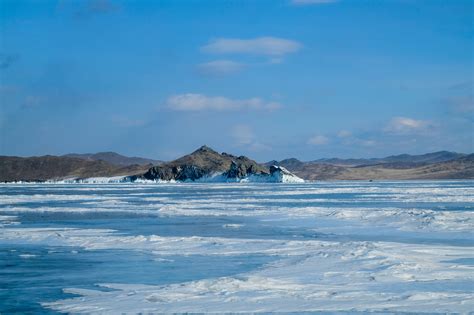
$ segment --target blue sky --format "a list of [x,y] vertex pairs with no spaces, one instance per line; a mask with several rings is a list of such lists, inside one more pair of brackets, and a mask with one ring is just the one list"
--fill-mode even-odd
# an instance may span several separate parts
[[293,157],[309,160],[325,157],[376,157],[402,153],[423,153],[440,150],[473,152],[473,1],[454,0],[380,0],[341,0],[167,1],[73,0],[46,1],[0,0],[0,154],[21,156],[109,151],[161,159],[172,159],[206,144],[220,151],[247,155],[260,161]]

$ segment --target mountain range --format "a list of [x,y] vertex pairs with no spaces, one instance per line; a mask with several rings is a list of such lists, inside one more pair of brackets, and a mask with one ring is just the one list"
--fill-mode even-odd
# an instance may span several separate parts
[[66,178],[77,178],[123,176],[145,172],[152,166],[150,165],[134,165],[118,166],[102,160],[88,160],[80,158],[61,156],[48,156],[28,157],[0,156],[0,182],[25,181],[38,182],[49,180],[58,180]]
[[474,154],[466,154],[442,151],[420,155],[401,154],[382,158],[360,159],[342,159],[338,158],[322,159],[305,162],[292,158],[264,163],[258,163],[247,157],[218,152],[205,145],[193,152],[170,162],[137,157],[128,157],[112,152],[104,152],[92,154],[68,154],[61,156],[17,157],[11,156],[0,156],[0,182],[23,181],[39,181],[121,176],[131,180],[180,181],[199,180],[212,177],[217,174],[226,180],[253,178],[267,179],[284,178],[289,179],[298,177],[308,180],[379,180],[402,179],[474,179]]
[[163,163],[163,161],[157,160],[138,157],[130,157],[124,156],[114,152],[100,152],[92,154],[93,153],[80,154],[74,153],[63,155],[65,157],[77,158],[90,161],[97,161],[101,160],[109,163],[113,165],[122,166],[135,165],[147,165],[149,164],[153,165],[157,165]]
[[[285,167],[296,175],[307,180],[396,180],[419,179],[474,179],[474,154],[463,154],[448,152],[437,152],[433,153],[420,155],[408,155],[406,154],[379,159],[369,159],[365,160],[361,159],[325,159],[323,162],[319,161],[302,162],[294,158],[287,159],[280,161],[272,161],[265,164],[268,165],[277,165]],[[332,160],[334,164],[327,161]]]
[[373,165],[385,163],[423,163],[430,164],[440,162],[444,162],[460,158],[467,154],[445,151],[439,151],[437,152],[430,153],[419,155],[412,155],[406,154],[394,155],[382,158],[358,159],[350,159],[330,158],[320,159],[312,161],[314,163],[326,164],[339,165],[350,166]]

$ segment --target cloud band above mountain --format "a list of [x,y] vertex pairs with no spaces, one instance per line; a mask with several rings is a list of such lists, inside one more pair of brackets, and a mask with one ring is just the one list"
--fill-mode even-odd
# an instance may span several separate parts
[[259,37],[251,39],[227,38],[220,38],[212,41],[201,48],[203,52],[218,54],[247,54],[262,55],[280,57],[290,53],[298,52],[302,48],[302,44],[296,41],[277,37]]
[[275,110],[281,107],[281,104],[277,102],[266,101],[260,98],[240,99],[235,99],[219,96],[207,96],[202,94],[190,93],[185,93],[187,94],[174,95],[168,98],[166,102],[166,107],[169,109],[179,111],[202,111],[209,110],[218,111],[241,110]]

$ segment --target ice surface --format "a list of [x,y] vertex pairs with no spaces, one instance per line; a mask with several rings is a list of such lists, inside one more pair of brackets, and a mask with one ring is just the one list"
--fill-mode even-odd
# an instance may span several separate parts
[[[214,276],[198,274],[185,281],[170,279],[167,283],[149,284],[137,279],[120,277],[124,271],[100,262],[100,255],[84,264],[99,264],[99,269],[118,276],[85,286],[78,286],[65,281],[61,289],[76,296],[43,297],[42,307],[62,312],[114,314],[118,313],[249,312],[293,312],[330,311],[361,312],[470,313],[474,308],[474,264],[474,218],[473,207],[474,183],[470,181],[418,182],[273,184],[263,183],[167,183],[156,185],[135,183],[0,185],[0,245],[17,251],[22,270],[31,271],[41,259],[38,248],[51,255],[57,250],[79,263],[86,253],[134,253],[145,256],[147,263],[174,268],[185,258],[190,260],[188,273],[192,275],[198,269],[192,262],[194,258],[215,268],[231,268],[232,259],[221,265],[213,260],[218,257],[241,257],[241,261],[250,261],[257,255],[272,258],[264,264],[232,274]],[[30,273],[19,274],[7,273],[0,279],[13,286]],[[143,261],[139,262],[124,268],[141,268]],[[27,278],[27,287],[34,287],[35,281]],[[40,269],[46,277],[52,270]],[[72,269],[73,277],[82,277]]]
[[[185,255],[197,251],[207,254],[230,254],[230,248],[241,253],[259,251],[282,255],[282,259],[258,271],[233,277],[227,277],[163,286],[149,286],[114,284],[101,284],[118,291],[100,292],[88,291],[86,295],[74,289],[67,289],[71,293],[81,294],[82,297],[44,304],[48,307],[65,312],[135,312],[139,310],[146,312],[224,312],[229,310],[242,312],[303,311],[335,311],[339,310],[423,312],[427,310],[435,310],[441,312],[468,312],[474,307],[473,292],[441,291],[435,288],[443,281],[458,282],[468,286],[474,279],[474,267],[444,263],[445,259],[472,255],[472,248],[465,248],[442,246],[405,245],[376,242],[327,243],[316,241],[294,242],[256,242],[252,240],[237,242],[230,240],[201,239],[180,240],[180,247],[174,239],[167,242]],[[161,254],[167,253],[158,246],[154,249]],[[418,285],[425,289],[420,292]]]

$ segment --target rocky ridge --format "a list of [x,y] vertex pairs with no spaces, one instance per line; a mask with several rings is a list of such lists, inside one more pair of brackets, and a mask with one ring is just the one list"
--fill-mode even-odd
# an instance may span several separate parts
[[244,156],[236,156],[226,153],[219,153],[206,146],[202,146],[197,150],[190,154],[173,161],[152,167],[144,174],[130,177],[130,181],[144,180],[147,181],[285,181],[290,180],[294,177],[295,182],[302,181],[285,169],[280,167],[268,168]]

